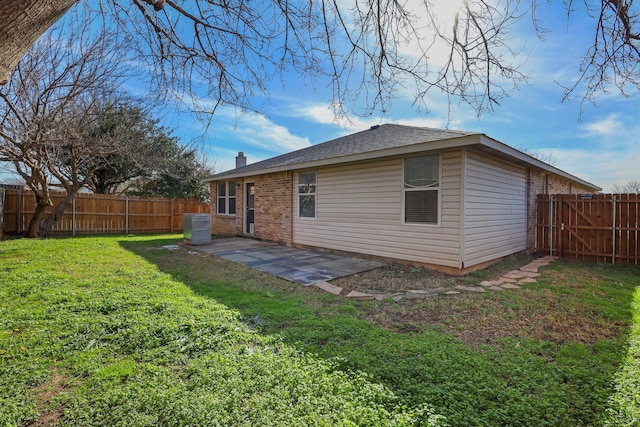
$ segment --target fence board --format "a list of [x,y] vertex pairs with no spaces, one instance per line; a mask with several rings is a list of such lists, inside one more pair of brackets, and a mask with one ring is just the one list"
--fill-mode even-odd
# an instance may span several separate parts
[[537,201],[536,248],[539,253],[547,255],[556,255],[566,258],[592,262],[601,262],[640,265],[640,245],[638,241],[640,237],[640,194],[611,194],[577,195],[538,195]]
[[[210,213],[210,206],[197,200],[148,197],[120,196],[91,194],[82,193],[77,195],[73,203],[51,230],[51,234],[103,234],[126,233],[169,232],[182,232],[184,213]],[[6,189],[5,196],[3,232],[14,234],[25,232],[29,221],[35,210],[35,199],[31,190]],[[52,193],[53,206],[47,209],[47,213],[51,212],[64,197],[64,193]]]

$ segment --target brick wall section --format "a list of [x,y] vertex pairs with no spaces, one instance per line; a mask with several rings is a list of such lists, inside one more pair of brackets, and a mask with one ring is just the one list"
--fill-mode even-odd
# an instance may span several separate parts
[[247,183],[254,183],[255,187],[254,212],[254,237],[283,244],[290,246],[292,243],[293,173],[289,171],[236,179],[236,215],[217,215],[217,182],[210,182],[211,198],[212,234],[223,236],[237,236],[245,234],[244,217],[244,206],[245,202],[244,193]]
[[538,194],[545,194],[543,190],[545,178],[546,175],[546,194],[571,194],[594,193],[593,189],[578,184],[560,176],[547,173],[537,169],[528,169],[527,174],[527,184],[528,189],[527,200],[527,250],[533,250],[536,246],[535,242],[536,228],[536,202]]
[[284,244],[290,246],[293,239],[292,231],[293,189],[293,171],[281,172],[261,175],[254,177],[255,189],[255,237]]
[[242,235],[243,231],[242,223],[243,219],[243,179],[237,179],[235,183],[241,185],[236,187],[236,215],[217,215],[217,181],[210,182],[211,200],[211,227],[213,235],[222,236],[238,236]]

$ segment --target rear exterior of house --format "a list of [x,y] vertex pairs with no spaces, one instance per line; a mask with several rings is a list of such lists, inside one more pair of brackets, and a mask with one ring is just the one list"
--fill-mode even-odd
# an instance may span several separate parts
[[541,162],[481,134],[393,125],[385,125],[251,165],[240,163],[238,168],[209,178],[212,192],[212,233],[219,235],[240,235],[278,242],[286,245],[360,254],[454,271],[464,271],[534,247],[536,194],[548,192],[591,193],[600,190],[596,186]]

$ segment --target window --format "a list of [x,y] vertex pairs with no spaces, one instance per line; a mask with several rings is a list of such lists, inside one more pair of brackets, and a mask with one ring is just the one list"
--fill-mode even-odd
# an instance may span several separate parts
[[299,218],[316,218],[316,172],[314,171],[299,172],[298,178]]
[[232,180],[228,181],[218,181],[217,198],[217,213],[220,215],[235,215],[236,211],[236,186],[235,181]]
[[440,178],[439,154],[420,157],[408,158],[404,160],[404,184],[403,188],[404,198],[404,223],[410,223],[433,224],[438,224],[439,204]]

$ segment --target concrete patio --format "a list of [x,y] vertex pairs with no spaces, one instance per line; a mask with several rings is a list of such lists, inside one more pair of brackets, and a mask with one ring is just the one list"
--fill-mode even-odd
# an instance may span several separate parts
[[383,263],[333,254],[282,246],[274,243],[242,238],[225,238],[213,240],[210,244],[194,246],[192,248],[230,261],[239,263],[255,269],[305,286],[322,283],[337,278],[382,267]]

